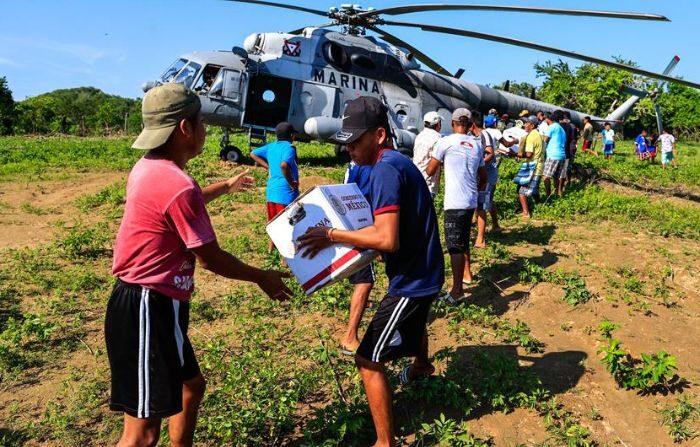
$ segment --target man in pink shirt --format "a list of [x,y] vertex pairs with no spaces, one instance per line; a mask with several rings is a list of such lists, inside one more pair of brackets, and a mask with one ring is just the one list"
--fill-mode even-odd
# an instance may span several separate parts
[[287,299],[290,292],[281,279],[286,275],[277,271],[257,269],[244,263],[219,247],[204,204],[223,194],[237,191],[251,185],[253,180],[243,174],[202,189],[184,170],[186,162],[202,153],[206,133],[202,120],[199,97],[179,84],[169,83],[149,90],[142,103],[144,129],[132,147],[149,151],[134,166],[129,176],[124,214],[114,247],[113,273],[117,281],[108,304],[105,320],[105,336],[111,372],[110,410],[124,412],[124,430],[118,446],[157,445],[162,418],[169,417],[169,435],[172,446],[192,446],[198,408],[204,393],[205,384],[187,334],[189,318],[189,300],[194,289],[194,271],[197,260],[205,269],[229,278],[254,282],[269,296],[275,299]]

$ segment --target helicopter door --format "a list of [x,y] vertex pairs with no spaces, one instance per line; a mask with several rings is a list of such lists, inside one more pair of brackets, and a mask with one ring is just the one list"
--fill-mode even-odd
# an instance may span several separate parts
[[292,88],[292,80],[259,74],[251,77],[247,97],[246,110],[244,116],[244,125],[258,126],[270,128],[274,128],[278,124],[283,121],[287,121],[289,112]]

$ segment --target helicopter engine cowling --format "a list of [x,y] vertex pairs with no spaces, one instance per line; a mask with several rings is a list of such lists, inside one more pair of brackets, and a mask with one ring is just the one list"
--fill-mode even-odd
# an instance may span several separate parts
[[327,140],[333,136],[342,128],[342,120],[338,118],[327,117],[323,116],[318,116],[316,117],[312,117],[307,119],[304,124],[304,133],[309,136],[315,139]]

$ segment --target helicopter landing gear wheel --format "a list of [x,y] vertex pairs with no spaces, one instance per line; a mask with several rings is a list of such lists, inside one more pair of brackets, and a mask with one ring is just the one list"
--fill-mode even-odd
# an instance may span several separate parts
[[243,162],[243,155],[240,149],[235,146],[230,145],[222,148],[219,155],[220,155],[221,160],[239,164]]

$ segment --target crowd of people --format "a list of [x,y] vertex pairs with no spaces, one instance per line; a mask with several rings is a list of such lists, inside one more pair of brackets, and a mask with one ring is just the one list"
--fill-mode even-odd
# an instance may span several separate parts
[[[336,141],[346,146],[351,159],[344,181],[356,183],[369,202],[375,220],[370,226],[354,231],[312,226],[298,241],[301,256],[311,258],[335,243],[379,251],[382,255],[389,286],[361,339],[358,331],[376,277],[371,264],[349,278],[354,287],[348,325],[340,343],[341,352],[353,356],[364,385],[377,436],[376,447],[394,446],[395,440],[391,389],[384,364],[407,356],[415,359],[398,374],[402,386],[434,374],[435,368],[430,360],[426,327],[431,306],[438,299],[452,305],[465,299],[465,289],[474,279],[470,259],[472,224],[477,223],[475,247],[486,247],[486,220],[491,217],[492,231],[499,231],[494,195],[499,178],[498,165],[501,157],[514,157],[524,162],[515,179],[524,220],[531,216],[528,200],[537,196],[543,182],[547,196],[563,193],[572,174],[579,132],[566,111],[532,114],[524,109],[516,122],[494,110],[484,117],[477,111],[457,107],[447,123],[436,111],[424,115],[424,128],[416,138],[413,160],[394,150],[387,106],[375,97],[360,97],[348,103]],[[245,173],[202,188],[184,171],[187,162],[202,153],[205,136],[199,97],[180,84],[168,83],[149,90],[142,101],[144,128],[132,147],[148,151],[133,167],[128,179],[125,210],[116,239],[112,272],[117,280],[108,303],[105,320],[105,337],[111,373],[110,409],[123,413],[123,432],[118,446],[158,445],[163,417],[170,417],[168,429],[171,445],[192,446],[198,410],[206,385],[188,336],[189,302],[194,290],[195,264],[224,277],[255,283],[270,299],[287,300],[292,294],[283,281],[287,273],[250,266],[220,247],[205,205],[216,197],[250,188],[254,180]],[[299,196],[299,172],[292,125],[281,123],[276,128],[277,141],[252,151],[251,158],[269,171],[266,194],[268,220],[274,217]],[[435,204],[443,176],[444,180],[443,213],[444,239],[452,270],[452,286],[444,293],[445,261]],[[595,153],[593,126],[588,117],[581,136],[583,152]],[[606,156],[614,151],[613,130],[608,125],[603,133]],[[659,138],[664,154],[676,147],[672,136],[664,132]]]

